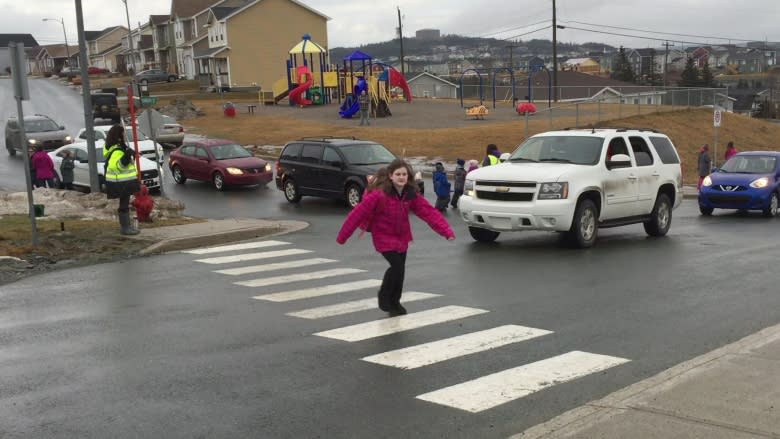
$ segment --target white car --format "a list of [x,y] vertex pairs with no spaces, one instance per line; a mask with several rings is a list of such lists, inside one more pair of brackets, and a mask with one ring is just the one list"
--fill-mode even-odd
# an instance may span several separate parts
[[[155,142],[148,138],[138,130],[138,144],[139,150],[142,156],[154,162],[157,157],[161,166],[164,162],[164,153],[161,145],[157,144],[155,148]],[[104,140],[112,125],[94,125],[96,147],[102,148],[105,144]],[[75,137],[75,142],[86,144],[86,129],[82,128]],[[126,141],[129,146],[134,148],[132,129],[129,125],[126,129]],[[158,151],[155,154],[155,149]]]
[[166,115],[162,115],[163,125],[157,134],[157,141],[163,144],[170,145],[177,147],[182,145],[185,134],[184,128],[177,122],[175,118]]
[[462,218],[468,225],[471,236],[477,241],[492,242],[504,231],[541,230],[563,232],[576,247],[585,248],[594,245],[599,228],[642,223],[648,235],[661,236],[666,234],[671,224],[672,210],[680,205],[683,198],[680,160],[672,141],[665,135],[654,131],[638,129],[573,129],[542,133],[529,138],[512,153],[507,162],[478,169],[467,174],[463,195],[458,206]]
[[[60,167],[62,160],[62,152],[69,151],[73,153],[74,161],[74,186],[90,188],[90,181],[88,152],[86,143],[76,143],[63,146],[49,153],[49,155],[54,162],[55,168],[59,181],[62,181]],[[150,191],[159,191],[160,187],[160,177],[155,162],[144,157],[139,158],[142,181]],[[105,180],[105,160],[103,156],[103,146],[96,146],[97,164],[97,168],[101,190],[102,190]]]

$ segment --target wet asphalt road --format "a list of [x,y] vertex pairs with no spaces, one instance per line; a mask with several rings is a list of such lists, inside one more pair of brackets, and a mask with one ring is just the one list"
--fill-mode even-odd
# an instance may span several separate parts
[[[353,343],[316,336],[317,332],[384,318],[377,309],[312,320],[293,318],[285,313],[373,296],[372,289],[286,302],[255,300],[253,296],[381,276],[386,264],[371,248],[369,239],[352,239],[345,247],[335,244],[335,234],[347,210],[340,203],[306,198],[297,206],[289,205],[276,189],[239,189],[216,194],[207,184],[191,183],[170,188],[168,196],[184,200],[191,215],[219,218],[248,217],[300,219],[312,223],[305,231],[275,238],[290,248],[311,250],[308,256],[338,260],[321,267],[284,270],[292,275],[330,268],[358,268],[367,272],[332,278],[259,287],[236,286],[235,281],[275,276],[272,272],[229,277],[212,270],[245,266],[248,262],[212,266],[195,261],[205,256],[176,253],[51,273],[0,286],[0,437],[81,438],[128,437],[388,438],[403,437],[491,438],[508,436],[780,321],[776,268],[778,219],[718,212],[713,218],[699,217],[695,202],[686,200],[675,214],[669,237],[649,240],[640,226],[602,230],[597,247],[583,252],[562,247],[554,233],[503,234],[495,245],[474,244],[453,212],[448,213],[459,240],[447,242],[415,220],[415,239],[407,263],[406,290],[442,294],[435,298],[407,304],[411,313],[451,305],[483,309],[488,313]],[[629,359],[628,363],[549,388],[476,414],[415,399],[417,395],[572,351],[581,351]],[[359,360],[366,356],[507,324],[550,330],[552,334],[411,370],[402,370]],[[1,187],[16,163],[5,155],[0,161]],[[295,260],[305,256],[289,256],[272,262]]]

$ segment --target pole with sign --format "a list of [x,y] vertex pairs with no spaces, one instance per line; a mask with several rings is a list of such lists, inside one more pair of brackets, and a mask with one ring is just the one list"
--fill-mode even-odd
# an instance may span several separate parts
[[713,159],[712,162],[714,167],[717,167],[718,153],[718,147],[717,149],[718,141],[718,132],[722,122],[722,110],[716,106],[714,109],[713,117],[714,131]]

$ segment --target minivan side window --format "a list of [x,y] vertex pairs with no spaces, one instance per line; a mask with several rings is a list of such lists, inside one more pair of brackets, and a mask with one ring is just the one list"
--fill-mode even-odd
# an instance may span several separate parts
[[290,160],[297,160],[298,157],[302,148],[302,144],[288,144],[284,149],[280,158]]
[[679,158],[676,152],[674,147],[668,138],[664,137],[650,136],[650,140],[657,152],[661,160],[665,164],[679,164],[680,162]]
[[315,164],[319,163],[322,153],[323,148],[322,145],[316,145],[308,144],[303,146],[300,161],[304,163],[310,163]]
[[343,161],[338,153],[335,149],[330,147],[326,147],[324,151],[323,158],[323,164],[331,166],[338,166],[343,163]]

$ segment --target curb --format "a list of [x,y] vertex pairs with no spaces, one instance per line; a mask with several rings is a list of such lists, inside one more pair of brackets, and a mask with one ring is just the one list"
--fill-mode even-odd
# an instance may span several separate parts
[[155,243],[141,250],[138,255],[143,256],[183,250],[192,248],[217,245],[229,242],[243,241],[263,237],[275,236],[290,233],[301,230],[309,226],[309,224],[301,221],[278,221],[271,225],[252,227],[221,232],[167,239]]

